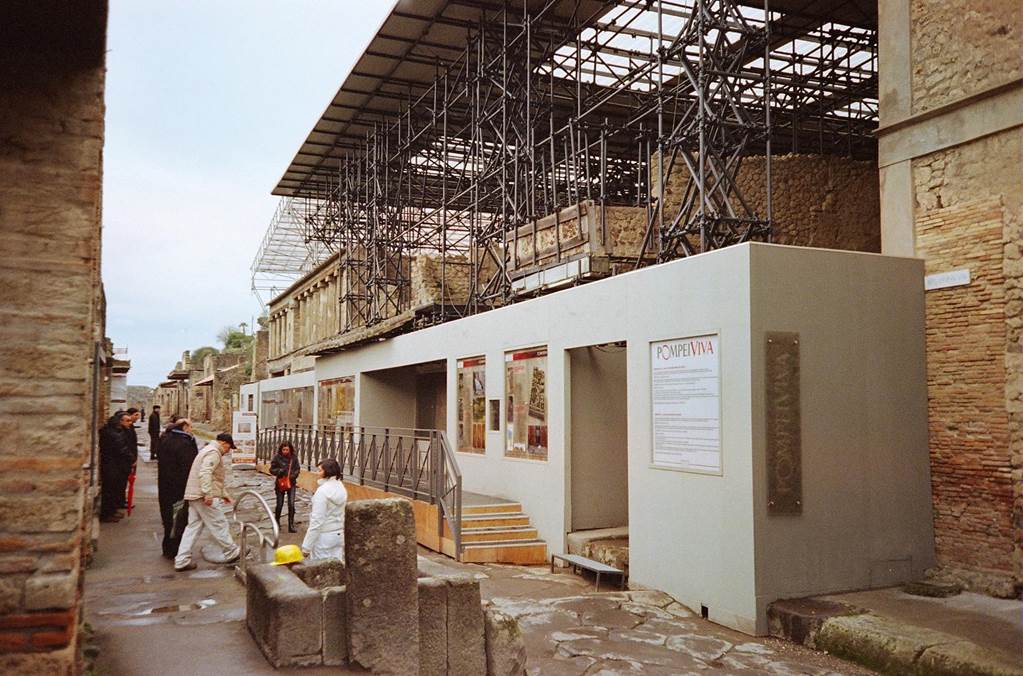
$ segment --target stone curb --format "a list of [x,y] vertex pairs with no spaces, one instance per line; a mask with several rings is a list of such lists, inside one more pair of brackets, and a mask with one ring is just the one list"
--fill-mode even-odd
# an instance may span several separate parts
[[[1023,659],[1014,660],[1011,655],[990,650],[954,635],[899,622],[852,607],[809,599],[776,602],[769,610],[771,635],[810,646],[887,674],[917,674],[921,676],[959,676],[966,674],[981,676],[1023,676]],[[829,608],[814,608],[807,614],[807,608],[819,603],[829,603]]]

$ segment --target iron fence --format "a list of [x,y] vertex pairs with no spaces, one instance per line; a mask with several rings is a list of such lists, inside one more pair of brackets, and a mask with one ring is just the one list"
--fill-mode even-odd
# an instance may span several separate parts
[[257,436],[257,461],[268,463],[284,440],[291,443],[301,465],[311,472],[321,459],[334,458],[340,463],[344,480],[438,505],[438,533],[443,534],[445,521],[452,533],[456,559],[461,559],[462,479],[460,470],[445,433],[441,430],[398,428],[320,426],[289,424],[260,429]]

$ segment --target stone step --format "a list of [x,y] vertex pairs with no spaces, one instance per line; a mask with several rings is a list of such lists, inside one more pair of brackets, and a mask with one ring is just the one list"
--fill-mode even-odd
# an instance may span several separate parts
[[529,517],[522,513],[514,513],[494,515],[490,514],[474,515],[463,515],[461,521],[463,530],[467,528],[486,527],[495,527],[526,526],[530,525]]
[[531,541],[518,541],[499,543],[492,543],[470,544],[463,545],[462,561],[473,563],[505,563],[523,565],[538,565],[547,563],[547,544],[539,539]]
[[503,541],[526,540],[536,539],[538,534],[536,528],[525,526],[518,527],[476,528],[462,529],[462,543],[473,543]]
[[520,503],[512,503],[500,503],[480,505],[463,506],[463,516],[487,514],[522,513],[522,507]]

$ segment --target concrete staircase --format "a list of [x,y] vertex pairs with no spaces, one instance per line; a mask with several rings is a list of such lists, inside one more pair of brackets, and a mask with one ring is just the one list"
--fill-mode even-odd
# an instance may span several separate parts
[[496,502],[491,504],[463,504],[462,527],[462,562],[489,563],[504,563],[524,565],[544,564],[548,562],[546,542],[537,537],[537,530],[531,526],[529,516],[523,513],[521,504],[510,502]]

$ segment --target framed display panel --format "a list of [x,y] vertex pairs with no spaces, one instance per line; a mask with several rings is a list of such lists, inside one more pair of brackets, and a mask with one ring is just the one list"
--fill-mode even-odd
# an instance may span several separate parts
[[546,388],[547,348],[535,348],[506,353],[505,391],[506,431],[505,457],[546,461],[548,457],[547,396]]
[[355,392],[354,377],[348,376],[334,379],[319,381],[318,386],[318,421],[320,425],[331,426],[339,428],[352,426],[354,422]]
[[657,468],[718,475],[722,475],[720,345],[718,332],[650,343],[650,360],[652,447],[651,465]]
[[264,428],[287,424],[312,424],[313,402],[313,386],[266,392],[261,393],[260,419]]
[[486,413],[485,360],[484,356],[457,360],[457,384],[458,450],[462,452],[480,454],[485,453],[486,431]]

